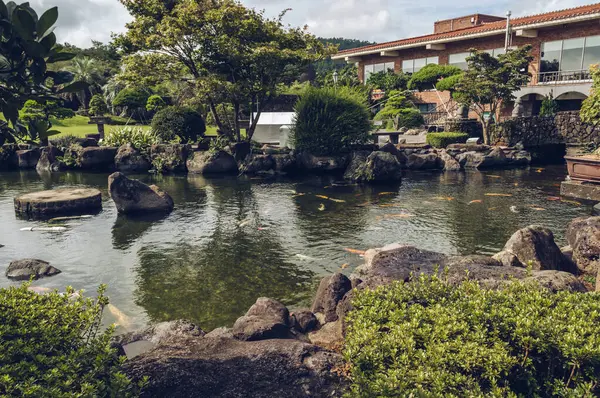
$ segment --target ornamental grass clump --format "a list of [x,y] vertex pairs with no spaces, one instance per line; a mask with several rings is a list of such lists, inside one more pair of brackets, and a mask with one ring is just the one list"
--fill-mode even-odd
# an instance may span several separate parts
[[64,295],[55,291],[47,294],[38,294],[28,289],[28,283],[18,287],[0,289],[0,396],[55,397],[131,397],[139,395],[141,385],[133,384],[121,370],[123,359],[111,345],[111,338],[114,328],[103,329],[101,325],[103,309],[108,303],[104,286],[99,287],[97,299],[84,298],[81,292],[77,293],[69,287]]
[[422,276],[414,281],[359,292],[353,302],[354,309],[348,317],[349,326],[344,354],[349,366],[351,385],[349,396],[368,397],[591,397],[600,394],[600,295],[589,293],[551,292],[532,282],[513,282],[498,290],[489,290],[470,280],[454,287],[437,277]]
[[353,145],[367,142],[371,128],[370,116],[367,104],[367,95],[361,90],[348,87],[338,87],[337,89],[331,88],[312,88],[306,91],[296,103],[294,120],[292,128],[292,137],[295,147],[299,151],[306,151],[316,156],[333,155],[349,151]]
[[148,149],[152,145],[160,143],[160,139],[158,137],[153,131],[145,129],[141,127],[131,126],[126,126],[122,127],[113,128],[104,136],[103,145],[117,147],[127,144],[132,144],[133,147],[139,150],[144,151]]

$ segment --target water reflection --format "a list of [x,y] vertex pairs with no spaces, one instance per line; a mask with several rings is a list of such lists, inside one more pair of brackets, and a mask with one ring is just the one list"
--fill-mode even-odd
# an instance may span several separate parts
[[[108,283],[111,301],[139,327],[149,320],[157,321],[185,318],[198,322],[205,329],[230,324],[260,296],[270,296],[293,306],[308,303],[319,277],[337,271],[349,272],[364,261],[358,255],[348,252],[345,248],[364,249],[400,242],[450,254],[492,253],[499,251],[514,231],[530,224],[540,224],[553,230],[559,243],[564,243],[564,229],[572,218],[590,214],[591,206],[571,202],[551,201],[547,197],[558,196],[560,183],[565,177],[564,166],[551,168],[458,173],[407,173],[401,185],[374,186],[349,184],[324,176],[297,179],[233,177],[207,179],[200,176],[156,176],[148,174],[133,177],[161,187],[173,197],[176,209],[169,215],[137,217],[119,216],[107,192],[107,174],[73,173],[38,174],[34,171],[0,173],[0,245],[0,268],[15,259],[31,257],[47,260],[64,272],[59,276],[34,282],[36,285],[62,289],[69,285],[92,292],[102,283]],[[44,222],[19,220],[14,215],[13,197],[24,193],[68,186],[85,186],[100,189],[103,194],[103,211],[91,219],[73,222],[69,230],[61,234],[22,232],[21,228],[40,225]],[[0,287],[13,284],[8,280],[0,277]],[[511,196],[490,196],[485,194],[503,194]]]

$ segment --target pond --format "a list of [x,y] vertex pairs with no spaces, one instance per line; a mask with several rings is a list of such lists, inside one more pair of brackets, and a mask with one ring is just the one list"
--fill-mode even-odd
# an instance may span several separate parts
[[[564,244],[564,229],[572,218],[591,214],[591,206],[557,199],[560,183],[565,177],[565,167],[552,166],[547,168],[463,173],[407,173],[401,185],[383,186],[348,185],[332,177],[309,177],[301,179],[225,178],[208,179],[198,176],[133,176],[147,183],[155,183],[171,194],[177,206],[171,215],[159,218],[119,216],[107,193],[107,174],[64,173],[40,176],[35,171],[0,173],[0,245],[0,267],[2,274],[10,261],[25,258],[40,258],[63,270],[62,274],[34,282],[34,286],[63,289],[69,285],[92,294],[101,283],[107,284],[111,302],[120,310],[109,313],[108,318],[119,321],[121,331],[137,328],[151,322],[188,318],[206,330],[231,324],[260,297],[276,298],[293,308],[308,305],[320,278],[336,271],[350,272],[363,261],[354,251],[400,242],[450,254],[491,254],[500,251],[507,239],[518,229],[531,224],[541,224],[553,230],[559,244]],[[21,231],[24,227],[41,226],[45,223],[16,219],[12,199],[21,193],[70,186],[99,188],[103,194],[103,211],[92,218],[69,222],[69,229],[62,233]],[[16,285],[0,275],[0,287]]]

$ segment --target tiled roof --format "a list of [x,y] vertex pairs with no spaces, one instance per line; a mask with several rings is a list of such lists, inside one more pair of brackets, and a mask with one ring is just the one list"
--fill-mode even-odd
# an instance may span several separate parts
[[[476,26],[448,32],[436,34],[432,34],[399,40],[341,51],[335,56],[340,56],[365,52],[383,50],[401,46],[452,38],[475,34],[488,32],[505,29],[506,25],[506,21],[497,21]],[[600,3],[534,15],[511,19],[511,25],[513,28],[535,24],[560,20],[593,14],[600,13]]]

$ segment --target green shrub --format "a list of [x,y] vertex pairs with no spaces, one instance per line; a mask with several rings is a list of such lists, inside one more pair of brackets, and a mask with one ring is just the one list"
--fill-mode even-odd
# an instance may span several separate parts
[[462,69],[452,65],[445,65],[429,64],[413,74],[408,84],[408,88],[411,90],[417,90],[421,91],[434,89],[439,80],[456,75],[462,75]]
[[311,88],[299,99],[295,106],[295,116],[292,128],[292,138],[298,151],[306,151],[318,156],[335,154],[346,151],[354,144],[364,143],[368,140],[371,127],[369,112],[364,92],[347,87],[338,87],[337,90],[333,88]]
[[600,371],[600,294],[559,292],[555,294],[532,283],[513,282],[498,290],[485,290],[475,282],[467,281],[458,286],[451,286],[438,278],[421,276],[418,280],[358,293],[353,302],[354,309],[348,316],[349,325],[344,354],[350,366],[351,396],[364,397],[562,397],[598,396]]
[[200,114],[191,108],[186,108],[170,106],[158,111],[152,120],[152,128],[155,133],[162,141],[167,142],[173,140],[177,137],[183,143],[194,142],[206,132],[205,122]]
[[28,283],[18,287],[0,289],[0,396],[59,397],[103,397],[116,396],[123,397],[136,396],[140,390],[120,371],[122,360],[111,346],[112,326],[101,332],[102,311],[109,301],[104,295],[105,287],[100,288],[96,299],[86,298],[69,287],[65,295],[54,291],[44,295],[28,290]]
[[75,112],[68,108],[61,107],[59,103],[55,101],[48,101],[45,103],[41,103],[34,100],[27,100],[24,105],[21,112],[21,119],[24,121],[29,122],[33,120],[47,120],[48,118],[63,119],[71,118],[75,116]]
[[395,131],[394,120],[389,119],[391,120],[387,120],[386,125],[386,130],[391,131]]
[[143,116],[146,111],[146,106],[149,96],[148,91],[140,88],[127,88],[119,92],[119,93],[112,102],[113,107],[122,108],[128,116],[139,118]]
[[542,101],[540,111],[540,116],[552,117],[558,113],[560,109],[558,102],[554,98],[551,91]]
[[418,109],[414,108],[405,108],[400,110],[397,116],[398,120],[398,127],[400,128],[404,127],[409,128],[415,128],[420,127],[424,124],[424,120],[423,116]]
[[49,140],[51,145],[56,147],[59,148],[68,148],[72,145],[77,143],[80,138],[72,134],[67,134],[69,135],[63,135],[59,137],[55,138]]
[[162,97],[158,95],[153,95],[148,98],[146,105],[146,110],[149,112],[157,112],[162,109],[166,107],[166,103]]
[[431,133],[427,134],[426,139],[427,144],[428,144],[435,148],[446,148],[448,145],[458,143],[465,143],[469,137],[468,133],[456,132],[443,132],[439,133]]
[[123,126],[125,127],[111,128],[103,140],[103,145],[115,147],[119,147],[125,144],[132,144],[137,150],[145,150],[151,146],[160,142],[157,136],[151,131],[141,127],[131,126]]
[[93,116],[102,116],[109,112],[108,107],[103,96],[99,94],[95,94],[91,99],[89,105],[89,114]]

